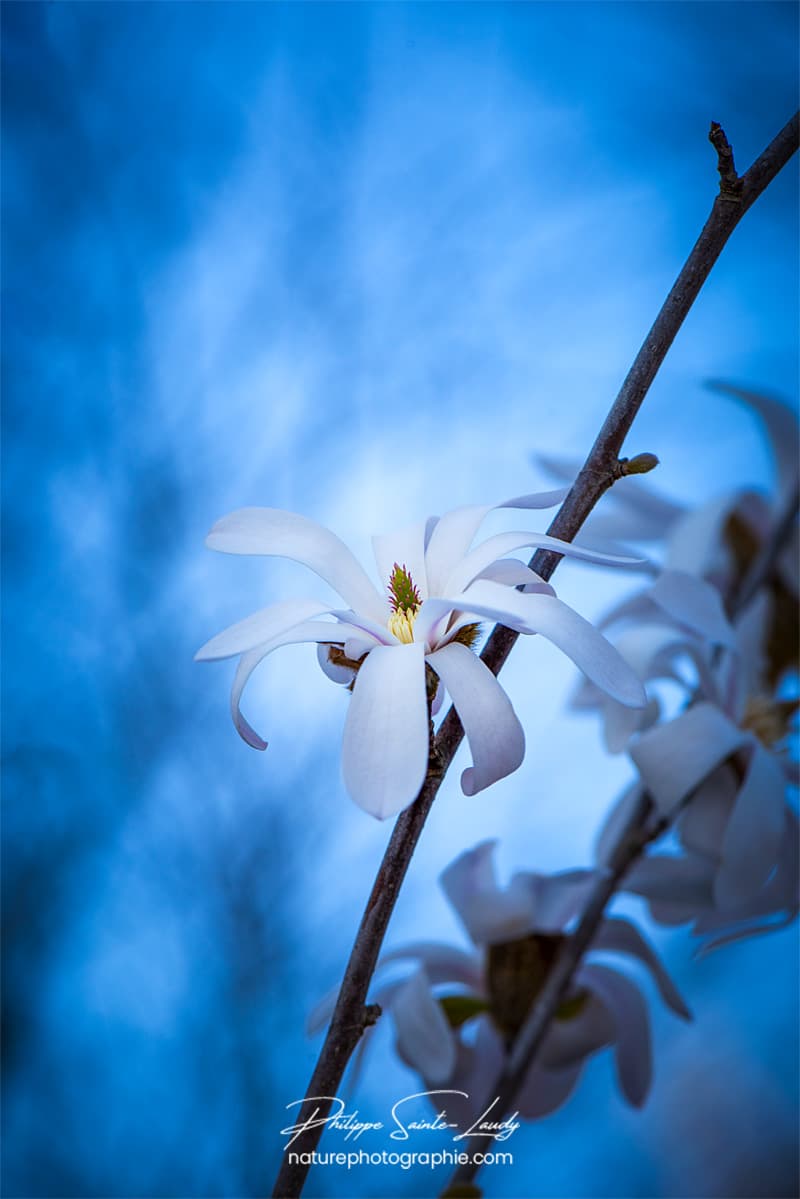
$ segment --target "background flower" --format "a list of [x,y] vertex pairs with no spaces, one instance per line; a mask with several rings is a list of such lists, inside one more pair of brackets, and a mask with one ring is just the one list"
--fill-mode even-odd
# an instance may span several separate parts
[[[426,1090],[442,1088],[467,1094],[447,1096],[446,1106],[464,1131],[486,1110],[508,1046],[518,1031],[564,936],[584,907],[596,876],[593,871],[573,871],[549,876],[530,872],[516,873],[506,888],[498,887],[493,863],[494,843],[488,842],[460,855],[442,875],[441,884],[476,948],[470,953],[442,944],[419,942],[387,952],[380,961],[384,969],[404,960],[417,968],[404,979],[376,984],[372,999],[390,1012],[396,1029],[396,1049],[407,1065],[420,1074]],[[620,917],[604,919],[514,1104],[525,1119],[545,1116],[560,1106],[573,1091],[587,1057],[606,1046],[614,1045],[619,1083],[628,1102],[639,1107],[648,1095],[652,1071],[650,1029],[646,1003],[639,989],[625,973],[595,961],[592,951],[632,957],[648,967],[665,1003],[686,1020],[690,1015],[658,958],[633,924]],[[318,1030],[330,1016],[331,998],[314,1010],[309,1029]],[[436,1094],[429,1099],[435,1108],[443,1105]]]

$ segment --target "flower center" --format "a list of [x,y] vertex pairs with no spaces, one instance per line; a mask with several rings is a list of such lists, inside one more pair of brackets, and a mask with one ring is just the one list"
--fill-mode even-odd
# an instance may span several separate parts
[[752,732],[766,748],[772,748],[785,738],[789,731],[792,717],[798,708],[798,700],[774,700],[764,694],[755,694],[748,699],[742,723],[743,728]]
[[414,639],[414,625],[421,603],[421,597],[405,565],[401,567],[395,562],[388,586],[388,595],[392,612],[387,622],[388,629],[401,643],[410,644]]

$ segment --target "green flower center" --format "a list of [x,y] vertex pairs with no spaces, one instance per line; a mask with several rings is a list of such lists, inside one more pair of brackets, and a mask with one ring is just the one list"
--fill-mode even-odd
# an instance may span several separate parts
[[388,585],[388,595],[392,612],[387,623],[389,630],[401,643],[410,644],[414,639],[414,625],[422,600],[406,566],[395,563]]

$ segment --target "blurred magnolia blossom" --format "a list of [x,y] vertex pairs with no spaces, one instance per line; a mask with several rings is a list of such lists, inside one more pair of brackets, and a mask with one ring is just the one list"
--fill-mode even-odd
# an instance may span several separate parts
[[[647,899],[654,919],[666,924],[693,922],[693,934],[709,937],[702,949],[779,926],[797,916],[800,873],[797,818],[786,790],[798,781],[798,767],[790,754],[792,723],[798,705],[786,689],[798,670],[796,524],[759,592],[732,626],[725,615],[722,598],[736,597],[759,551],[796,498],[798,479],[798,424],[790,408],[759,394],[717,385],[752,408],[764,429],[776,467],[776,484],[770,498],[743,487],[693,511],[663,502],[635,479],[633,488],[615,488],[617,507],[601,530],[618,547],[619,539],[665,541],[665,570],[650,584],[623,600],[600,623],[649,692],[647,706],[633,713],[585,681],[579,686],[572,706],[600,713],[606,747],[614,753],[628,749],[640,778],[612,810],[597,842],[598,864],[606,864],[643,791],[653,799],[658,817],[675,824],[679,853],[647,855],[628,871],[623,886]],[[667,679],[683,693],[678,715],[663,711],[659,690]]]
[[[798,913],[798,821],[787,795],[788,786],[798,783],[798,763],[790,756],[790,732],[798,701],[783,699],[769,687],[766,645],[772,599],[762,592],[749,606],[737,624],[733,642],[722,654],[696,644],[691,649],[697,678],[684,684],[688,707],[673,719],[649,728],[630,742],[629,753],[639,773],[640,786],[650,794],[659,816],[674,821],[681,855],[650,855],[636,863],[625,877],[624,887],[648,899],[654,919],[671,924],[693,921],[696,935],[718,933],[709,946],[775,926],[770,917],[792,918]],[[640,675],[646,683],[653,674],[682,679],[678,663],[687,646],[666,625],[650,636],[648,667]],[[641,788],[636,785],[612,811],[598,843],[598,858],[604,864]]]
[[526,635],[540,633],[568,655],[601,691],[625,706],[642,706],[646,700],[642,684],[614,647],[590,623],[556,597],[554,589],[520,561],[505,556],[523,548],[550,548],[568,556],[605,565],[627,565],[629,561],[526,530],[500,533],[472,546],[481,523],[494,508],[539,509],[555,506],[565,495],[559,491],[524,496],[496,505],[463,507],[372,540],[381,586],[376,587],[347,547],[333,533],[298,514],[266,508],[244,508],[218,521],[207,538],[208,547],[228,553],[282,556],[301,562],[320,576],[343,598],[345,608],[308,598],[271,604],[212,638],[195,656],[200,660],[240,657],[231,693],[231,710],[237,730],[253,748],[267,748],[239,710],[243,688],[256,666],[275,649],[292,643],[317,642],[319,662],[327,676],[353,690],[344,730],[342,765],[345,784],[354,801],[377,818],[388,818],[413,802],[425,778],[429,756],[431,721],[447,690],[463,724],[474,764],[461,775],[464,794],[473,795],[517,769],[524,758],[524,733],[504,689],[473,650],[480,620],[496,621]]
[[[428,1090],[442,1088],[465,1094],[447,1096],[447,1109],[464,1128],[485,1110],[488,1089],[499,1072],[569,928],[581,912],[598,876],[594,870],[577,870],[551,875],[517,872],[504,889],[497,884],[493,858],[495,842],[488,841],[459,856],[441,875],[441,885],[474,944],[471,952],[441,943],[417,942],[384,954],[378,966],[385,979],[376,983],[371,997],[393,1016],[398,1054],[422,1079]],[[620,968],[595,960],[594,954],[617,955],[640,962],[648,969],[665,1003],[682,1018],[691,1016],[657,956],[633,924],[626,919],[609,917],[602,922],[592,943],[588,960],[583,961],[514,1103],[520,1115],[531,1119],[551,1113],[571,1095],[587,1057],[613,1044],[619,1081],[625,1098],[636,1107],[644,1103],[651,1084],[652,1056],[648,1010],[640,989]],[[333,999],[330,995],[317,1007],[309,1022],[311,1032],[322,1027],[331,1013]],[[400,962],[414,965],[411,975],[387,980],[385,974]],[[430,1101],[441,1106],[444,1101],[439,1095]]]

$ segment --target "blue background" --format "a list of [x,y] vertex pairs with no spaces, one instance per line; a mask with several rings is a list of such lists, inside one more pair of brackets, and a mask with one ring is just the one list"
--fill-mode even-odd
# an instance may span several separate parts
[[[294,564],[213,556],[201,544],[215,518],[247,503],[294,509],[332,527],[368,562],[370,535],[465,502],[491,502],[549,483],[530,463],[534,450],[582,456],[708,212],[717,182],[708,121],[722,121],[743,171],[789,117],[797,99],[797,9],[792,3],[290,4],[3,4],[4,346],[4,1192],[10,1196],[195,1196],[263,1194],[278,1163],[286,1103],[302,1094],[319,1044],[303,1036],[304,1013],[339,976],[389,830],[357,810],[344,793],[337,763],[346,698],[321,675],[309,646],[283,649],[252,681],[245,708],[271,747],[259,756],[238,740],[226,712],[231,665],[196,666],[191,655],[214,631],[273,599],[325,593]],[[561,1112],[516,1134],[514,1166],[484,1173],[488,1193],[509,1196],[781,1196],[795,1193],[797,1104],[797,941],[795,928],[693,963],[686,933],[654,934],[697,1018],[686,1028],[654,1004],[656,1085],[642,1114],[624,1108],[607,1054],[590,1063],[577,1094]],[[736,230],[648,397],[627,449],[659,454],[658,485],[692,503],[744,482],[769,485],[770,459],[747,412],[701,386],[712,375],[794,396],[797,376],[797,171],[790,165]],[[628,775],[625,762],[604,756],[595,722],[563,713],[576,673],[546,643],[518,645],[502,679],[526,726],[529,753],[519,773],[470,801],[460,795],[460,759],[438,798],[388,935],[392,945],[423,935],[462,938],[435,880],[454,855],[485,836],[499,835],[502,872],[588,863],[597,824]],[[312,1173],[308,1195],[433,1195],[445,1177],[330,1169]],[[390,1030],[380,1029],[356,1104],[373,1120],[417,1083],[392,1057]],[[559,593],[591,617],[632,581],[571,565],[558,572]]]

